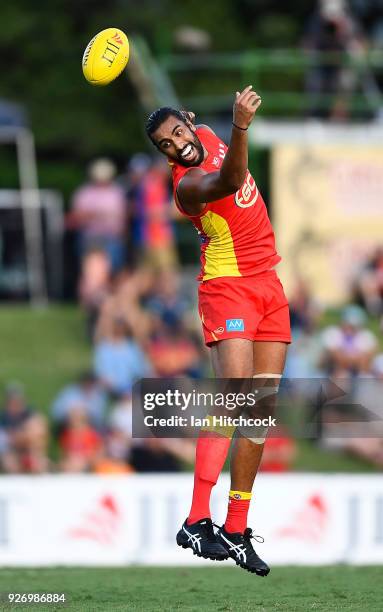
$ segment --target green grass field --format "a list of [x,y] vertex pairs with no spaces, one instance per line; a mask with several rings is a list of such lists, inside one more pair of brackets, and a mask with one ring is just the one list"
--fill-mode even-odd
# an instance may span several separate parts
[[283,612],[333,611],[337,610],[360,612],[364,610],[370,612],[382,610],[383,592],[382,569],[374,566],[366,567],[331,566],[318,568],[296,567],[274,568],[268,578],[259,578],[236,567],[176,568],[133,567],[124,569],[85,568],[51,569],[2,569],[0,576],[0,590],[4,602],[4,594],[10,592],[66,592],[67,602],[65,606],[36,604],[19,606],[1,605],[1,610],[25,608],[41,611],[66,610],[85,612],[145,611],[150,612],[181,610],[188,611],[252,611]]
[[0,333],[2,349],[0,353],[0,380],[2,387],[8,380],[17,380],[25,384],[26,392],[30,402],[37,408],[47,411],[57,391],[64,385],[75,380],[84,369],[89,369],[91,362],[91,350],[85,336],[85,328],[82,312],[75,306],[54,306],[47,308],[35,309],[25,306],[2,306],[0,310]]

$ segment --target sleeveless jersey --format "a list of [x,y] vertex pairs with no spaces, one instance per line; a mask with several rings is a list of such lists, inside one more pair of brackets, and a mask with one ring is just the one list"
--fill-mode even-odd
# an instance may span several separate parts
[[[192,221],[199,234],[201,245],[201,272],[197,279],[204,281],[220,277],[250,276],[268,270],[278,263],[281,259],[276,251],[274,233],[267,212],[265,204],[253,178],[248,169],[243,185],[236,193],[208,203],[199,215],[188,215],[182,208],[177,198],[177,188],[181,178],[194,167],[185,167],[173,161],[169,162],[172,167],[173,189],[175,202],[181,213]],[[205,128],[197,128],[196,133],[208,153],[207,157],[198,167],[209,173],[219,171],[228,147],[214,134]]]

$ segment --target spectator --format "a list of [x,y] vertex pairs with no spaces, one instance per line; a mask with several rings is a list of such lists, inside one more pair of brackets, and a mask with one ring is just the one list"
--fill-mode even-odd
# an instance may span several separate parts
[[174,268],[160,271],[155,280],[151,294],[145,302],[145,306],[149,312],[153,315],[154,319],[155,328],[160,329],[163,325],[170,331],[180,327],[187,318],[188,313],[191,309],[191,304],[185,297],[180,290],[180,277]]
[[144,295],[148,293],[153,283],[153,276],[150,270],[146,268],[139,268],[133,272],[127,271],[120,273],[113,283],[112,290],[109,296],[104,302],[101,309],[99,319],[96,327],[95,338],[97,342],[112,334],[115,320],[119,319],[125,322],[129,329],[131,329],[135,339],[144,345],[151,331],[152,321],[148,312],[143,309],[141,303]]
[[320,344],[317,335],[314,333],[319,320],[321,310],[319,306],[312,297],[307,285],[302,279],[298,279],[296,286],[289,303],[290,309],[290,316],[293,338],[293,342],[288,350],[284,374],[286,378],[296,379],[295,378],[307,379],[319,376],[318,363],[320,355]]
[[152,159],[145,154],[137,154],[131,160],[128,167],[128,173],[125,179],[127,186],[128,197],[133,211],[133,242],[139,257],[152,267],[161,269],[173,266],[176,262],[176,254],[172,221],[174,213],[169,185],[169,172],[165,161],[161,158]]
[[295,289],[289,301],[291,327],[294,334],[296,335],[296,332],[311,333],[315,330],[315,326],[318,321],[321,309],[319,307],[312,297],[311,293],[307,284],[303,279],[299,278],[296,284]]
[[118,396],[130,391],[134,381],[140,378],[150,376],[152,369],[145,355],[137,342],[133,339],[131,331],[123,320],[116,318],[113,322],[109,335],[99,341],[96,345],[94,353],[94,368],[101,382],[108,391]]
[[113,181],[116,171],[114,164],[109,159],[98,159],[89,166],[89,174],[90,182],[79,188],[73,198],[72,209],[67,218],[67,224],[70,229],[78,230],[79,248],[81,259],[89,249],[96,247],[103,249],[108,255],[113,273],[122,268],[125,262],[125,239],[127,215],[127,206],[123,189]]
[[107,298],[110,287],[111,266],[108,256],[104,250],[97,248],[93,248],[88,251],[82,260],[80,281],[79,284],[79,296],[80,302],[86,313],[87,319],[87,329],[89,338],[93,339],[95,327],[99,314],[100,309],[103,303]]
[[145,439],[132,439],[132,399],[131,394],[127,392],[113,408],[110,415],[108,432],[106,440],[107,455],[115,461],[127,463],[129,468],[141,472],[155,472],[178,471],[182,468],[182,463],[193,463],[195,454],[195,443],[189,439],[159,439],[155,438]]
[[148,353],[155,372],[159,376],[165,377],[190,376],[194,378],[198,378],[202,375],[203,357],[201,347],[189,333],[182,327],[178,327],[172,331],[162,326],[152,338],[148,347]]
[[48,436],[48,429],[46,419],[30,407],[26,402],[23,387],[17,383],[12,383],[7,386],[6,391],[5,405],[0,416],[0,461],[2,469],[8,473],[40,473],[49,470],[49,461],[47,456]]
[[86,406],[79,404],[71,406],[66,425],[59,438],[59,444],[62,455],[61,469],[66,472],[85,472],[91,470],[94,466],[102,453],[103,447],[102,439],[99,433],[90,425],[87,415]]
[[151,267],[162,269],[168,269],[176,264],[176,255],[172,222],[172,201],[169,186],[169,174],[166,161],[161,158],[156,158],[142,180],[141,204],[142,226],[142,243],[144,259]]
[[354,391],[353,407],[356,412],[351,419],[349,414],[344,415],[344,406],[342,412],[337,414],[339,420],[333,418],[326,420],[323,444],[325,448],[335,448],[353,455],[379,468],[383,468],[383,353],[373,359],[370,372],[355,380]]
[[377,340],[374,334],[369,330],[365,328],[366,320],[365,312],[360,307],[353,305],[349,305],[343,312],[340,326],[331,326],[324,329],[321,337],[323,349],[322,365],[327,373],[340,377],[355,375],[369,371],[370,364],[377,347]]
[[[310,114],[317,117],[343,120],[348,117],[348,101],[350,94],[356,86],[356,74],[345,65],[344,56],[346,52],[359,55],[363,52],[364,43],[360,29],[350,13],[345,0],[320,0],[317,9],[310,20],[304,36],[304,47],[311,52],[311,65],[306,76],[306,89],[312,101]],[[332,104],[326,109],[326,96],[332,95]]]
[[132,398],[130,393],[126,393],[121,398],[113,407],[110,414],[108,424],[108,432],[106,438],[106,445],[108,456],[117,460],[127,462],[129,459],[129,455],[132,443]]
[[137,153],[132,157],[127,166],[126,172],[121,178],[121,183],[125,191],[131,213],[131,218],[129,242],[132,244],[132,249],[129,255],[129,262],[136,265],[142,254],[143,234],[143,195],[142,191],[143,179],[151,164],[151,159],[149,155],[142,153]]
[[93,372],[85,372],[79,378],[77,383],[68,385],[59,392],[52,405],[51,412],[54,423],[59,430],[67,423],[71,410],[74,405],[82,405],[91,424],[100,431],[104,425],[107,400],[105,392],[101,386]]
[[379,247],[372,256],[362,268],[359,273],[355,284],[356,298],[359,299],[370,315],[375,316],[379,316],[383,314],[383,247]]

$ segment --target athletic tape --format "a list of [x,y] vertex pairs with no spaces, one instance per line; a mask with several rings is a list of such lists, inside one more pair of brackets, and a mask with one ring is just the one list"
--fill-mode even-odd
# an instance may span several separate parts
[[[241,434],[253,443],[258,445],[264,444],[268,431],[269,427],[267,426],[251,427],[241,426],[237,428]],[[258,401],[262,400],[267,397],[278,394],[279,388],[279,384],[269,387],[265,386],[261,387],[257,387],[257,393]],[[282,374],[266,373],[261,373],[259,374],[253,375],[253,379],[282,379]],[[249,431],[258,434],[256,438],[249,435]]]

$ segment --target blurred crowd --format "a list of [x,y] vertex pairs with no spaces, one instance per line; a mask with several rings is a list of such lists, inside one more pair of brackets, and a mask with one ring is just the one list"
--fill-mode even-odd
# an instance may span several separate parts
[[133,471],[177,471],[194,459],[194,444],[191,440],[153,439],[138,440],[132,438],[132,388],[135,381],[144,377],[202,376],[207,366],[207,354],[200,337],[194,305],[193,284],[182,278],[178,268],[173,227],[173,211],[166,161],[139,153],[132,158],[124,174],[117,177],[116,166],[108,159],[97,159],[88,167],[88,181],[74,193],[70,210],[67,216],[67,228],[76,235],[75,247],[79,263],[78,299],[86,321],[86,332],[93,352],[89,372],[79,373],[79,378],[61,389],[52,402],[49,421],[29,405],[20,384],[8,385],[0,423],[1,440],[0,459],[2,470],[9,473],[50,471],[113,473]]
[[[355,271],[354,280],[351,288],[350,303],[343,308],[340,313],[324,314],[319,304],[312,298],[309,287],[302,281],[298,282],[290,304],[293,341],[288,353],[285,376],[292,379],[315,379],[320,377],[336,382],[336,392],[329,392],[329,402],[322,401],[320,419],[321,425],[318,429],[318,441],[324,448],[337,449],[365,460],[379,468],[383,468],[383,357],[381,340],[383,327],[383,250],[380,246]],[[322,325],[324,319],[334,319],[331,324]]]
[[[208,351],[203,344],[196,302],[196,284],[192,276],[178,267],[173,228],[173,209],[166,165],[161,161],[140,154],[132,158],[123,176],[117,176],[116,169],[109,159],[98,159],[89,166],[89,180],[75,192],[67,219],[68,228],[76,232],[76,249],[79,260],[78,300],[83,312],[92,353],[89,369],[59,391],[52,401],[48,418],[30,405],[21,384],[16,382],[8,384],[0,414],[0,468],[5,473],[82,472],[110,473],[172,471],[182,470],[194,460],[194,441],[189,439],[137,439],[132,437],[132,388],[135,381],[143,377],[190,377],[195,379],[211,376]],[[331,325],[320,304],[316,303],[307,284],[302,280],[298,281],[290,303],[294,342],[289,349],[285,377],[293,379],[308,379],[326,376],[353,381],[365,377],[383,381],[383,354],[379,353],[379,327],[383,314],[383,248],[376,251],[357,271],[350,302],[339,316],[335,314]],[[262,467],[264,471],[285,471],[293,466],[297,451],[296,442],[282,429],[278,436],[270,437],[266,444]],[[371,435],[362,440],[332,435],[329,445],[357,455],[379,466],[383,466],[383,447],[381,439]]]
[[84,314],[87,336],[92,348],[92,361],[88,372],[79,373],[79,377],[59,391],[51,404],[49,419],[30,406],[20,383],[11,383],[6,389],[4,405],[0,415],[0,467],[6,473],[39,473],[49,471],[113,473],[136,471],[177,471],[194,460],[194,442],[190,440],[132,438],[132,388],[135,381],[144,377],[200,377],[208,371],[208,354],[202,342],[195,305],[195,283],[179,271],[174,238],[172,202],[167,164],[161,159],[138,153],[130,161],[123,175],[117,176],[116,166],[108,159],[97,159],[88,167],[88,181],[74,193],[66,221],[68,229],[76,234],[75,248],[79,263],[78,300]]
[[[309,115],[313,117],[338,121],[348,120],[352,116],[366,119],[371,118],[366,108],[375,109],[372,113],[380,119],[382,102],[381,89],[383,83],[379,81],[367,60],[367,53],[372,50],[381,53],[383,45],[383,16],[381,3],[373,0],[318,0],[317,6],[306,25],[303,41],[303,46],[308,58],[308,67],[305,80],[305,87],[309,100]],[[358,93],[367,101],[364,111],[352,108],[351,95]]]

